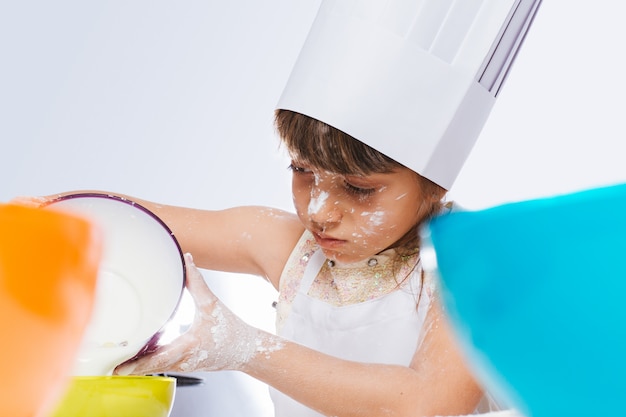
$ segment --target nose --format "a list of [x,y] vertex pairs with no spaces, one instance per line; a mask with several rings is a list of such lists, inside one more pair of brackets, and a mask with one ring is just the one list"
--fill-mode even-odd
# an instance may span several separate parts
[[326,230],[334,224],[340,223],[342,216],[339,206],[335,200],[331,200],[329,192],[315,187],[311,191],[311,197],[308,208],[308,215],[310,220],[321,230]]

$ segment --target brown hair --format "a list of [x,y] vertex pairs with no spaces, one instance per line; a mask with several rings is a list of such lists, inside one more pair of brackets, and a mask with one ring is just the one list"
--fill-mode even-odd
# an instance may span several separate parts
[[[403,166],[403,165],[347,134],[323,122],[296,112],[281,109],[276,111],[275,118],[275,125],[283,143],[292,157],[323,170],[345,175],[359,175],[364,176],[376,173],[389,173]],[[429,206],[424,217],[421,221],[427,220],[440,211],[443,203],[442,198],[447,190],[415,172],[417,180]],[[408,255],[417,253],[419,245],[418,225],[414,226],[409,232],[391,246],[397,250],[400,255]]]

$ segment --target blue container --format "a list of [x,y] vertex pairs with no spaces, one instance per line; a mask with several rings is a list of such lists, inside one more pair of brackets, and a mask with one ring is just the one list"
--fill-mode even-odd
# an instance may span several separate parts
[[480,211],[453,212],[434,219],[423,229],[425,265],[428,270],[428,254],[436,253],[436,264],[431,261],[430,269],[436,270],[442,281],[442,295],[463,346],[473,365],[486,384],[496,394],[532,417],[626,415],[626,231],[626,184],[554,197],[504,205]]

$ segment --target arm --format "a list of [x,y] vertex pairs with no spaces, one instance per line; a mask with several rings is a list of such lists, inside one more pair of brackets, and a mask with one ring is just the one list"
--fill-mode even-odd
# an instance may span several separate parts
[[[296,215],[275,209],[255,206],[233,208],[219,211],[204,210],[166,205],[120,194],[98,191],[77,191],[88,193],[93,192],[115,195],[140,204],[155,214],[170,228],[177,239],[184,253],[192,253],[198,266],[207,269],[257,275],[267,278],[277,289],[280,275],[290,253],[304,230]],[[61,194],[34,198],[19,198],[14,201],[21,204],[41,206],[63,195],[78,193],[69,192]]]
[[210,371],[227,369],[242,371],[270,385],[325,415],[346,417],[359,416],[414,416],[457,415],[472,413],[483,393],[465,366],[438,304],[433,305],[428,315],[427,332],[416,352],[410,367],[359,363],[342,360],[320,353],[249,326],[235,316],[209,290],[200,274],[188,258],[188,285],[197,305],[196,320],[191,330],[175,342],[158,350],[155,354],[121,366],[116,371],[121,374],[143,374],[167,371]]
[[435,304],[429,314],[430,326],[423,342],[416,352],[410,367],[352,362],[334,358],[292,343],[284,342],[284,348],[269,355],[258,355],[241,367],[244,372],[269,384],[300,402],[328,416],[430,416],[463,415],[472,413],[480,400],[482,391],[466,367],[439,306]]
[[199,267],[207,269],[258,275],[267,278],[277,289],[279,278],[288,257],[304,229],[297,217],[293,214],[270,208],[253,206],[232,208],[218,211],[202,210],[156,204],[134,199],[152,211],[168,225],[178,240],[184,253],[192,253]]

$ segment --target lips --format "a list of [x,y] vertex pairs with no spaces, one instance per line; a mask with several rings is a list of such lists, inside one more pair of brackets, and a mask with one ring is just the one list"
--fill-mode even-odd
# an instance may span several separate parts
[[313,235],[316,241],[321,248],[332,249],[337,247],[345,243],[345,240],[337,239],[323,234],[319,234],[314,232]]

